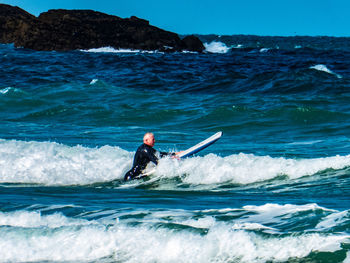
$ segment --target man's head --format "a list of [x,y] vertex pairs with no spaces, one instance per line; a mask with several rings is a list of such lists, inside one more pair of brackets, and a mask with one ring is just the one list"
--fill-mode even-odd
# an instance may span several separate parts
[[154,134],[149,132],[145,134],[143,140],[143,142],[147,145],[151,146],[152,147],[154,146],[155,142]]

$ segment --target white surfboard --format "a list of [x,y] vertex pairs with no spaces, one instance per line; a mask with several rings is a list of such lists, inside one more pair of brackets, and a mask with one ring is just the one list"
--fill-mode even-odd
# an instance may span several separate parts
[[142,175],[143,176],[147,176],[153,174],[156,170],[156,165],[154,163],[150,162],[142,172],[141,176]]
[[188,157],[206,148],[214,143],[219,139],[220,139],[223,133],[221,132],[222,131],[218,132],[212,136],[201,142],[184,151],[177,155],[179,156],[177,157],[184,158]]
[[141,179],[153,174],[156,172],[156,165],[152,162],[148,163],[148,164],[144,170],[142,170],[142,173],[134,178],[135,179]]

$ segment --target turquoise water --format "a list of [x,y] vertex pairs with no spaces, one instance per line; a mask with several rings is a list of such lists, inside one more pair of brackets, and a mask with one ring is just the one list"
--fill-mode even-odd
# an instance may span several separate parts
[[[15,48],[11,45],[0,45],[0,190],[0,262],[350,262],[350,142],[350,70],[350,40],[345,38],[293,38],[234,36],[201,36],[208,52],[201,54],[192,53],[124,52],[110,49],[64,52],[39,52]],[[133,155],[146,131],[153,131],[157,139],[155,148],[164,151],[176,151],[185,149],[219,131],[225,133],[220,140],[195,156],[184,160],[161,159],[153,176],[148,179],[123,183],[122,178],[131,166]]]

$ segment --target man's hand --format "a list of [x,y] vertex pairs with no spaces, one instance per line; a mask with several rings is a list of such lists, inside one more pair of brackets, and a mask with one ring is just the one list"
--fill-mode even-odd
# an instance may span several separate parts
[[172,156],[173,159],[175,159],[179,160],[180,158],[178,155],[184,151],[178,151],[180,152],[175,152],[175,155]]

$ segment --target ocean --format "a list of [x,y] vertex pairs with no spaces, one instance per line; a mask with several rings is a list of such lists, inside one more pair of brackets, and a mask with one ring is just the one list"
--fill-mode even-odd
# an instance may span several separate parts
[[[0,50],[0,262],[266,262],[350,262],[350,38],[312,37],[272,37],[199,35],[205,45],[206,53],[166,53],[104,48],[63,52],[40,52],[2,44]],[[182,160],[167,158],[161,159],[153,175],[146,179],[123,182],[123,176],[131,167],[134,154],[145,132],[154,132],[156,139],[155,149],[168,152],[184,150],[219,131],[223,131],[223,137],[211,146],[192,157]]]

